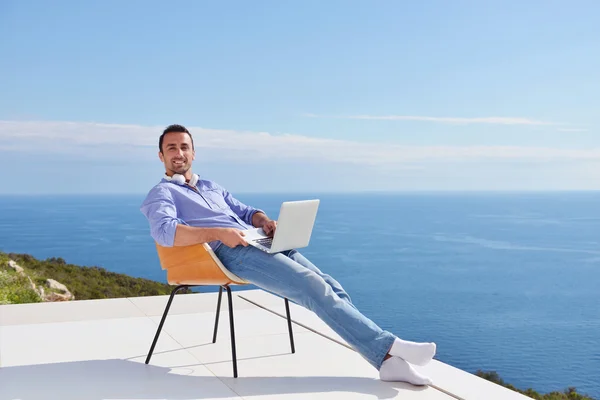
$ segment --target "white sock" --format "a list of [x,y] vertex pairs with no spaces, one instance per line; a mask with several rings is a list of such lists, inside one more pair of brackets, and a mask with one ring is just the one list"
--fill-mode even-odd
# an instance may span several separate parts
[[389,352],[390,355],[402,358],[412,364],[419,365],[421,366],[427,364],[434,356],[436,352],[436,343],[420,343],[407,341],[397,338],[394,342]]
[[380,379],[383,381],[396,381],[407,382],[416,385],[430,385],[432,382],[430,378],[422,375],[416,371],[413,367],[404,360],[397,357],[391,357],[384,361],[379,371]]

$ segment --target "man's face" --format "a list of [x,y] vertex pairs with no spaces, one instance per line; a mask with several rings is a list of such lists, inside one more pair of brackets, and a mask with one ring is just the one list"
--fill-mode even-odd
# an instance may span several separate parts
[[[186,133],[174,132],[170,132],[163,137],[162,152],[159,152],[159,158],[164,164],[168,175],[179,174],[186,175],[190,169],[195,156],[195,152],[192,148],[192,142],[190,136]],[[187,175],[186,178],[190,179]]]

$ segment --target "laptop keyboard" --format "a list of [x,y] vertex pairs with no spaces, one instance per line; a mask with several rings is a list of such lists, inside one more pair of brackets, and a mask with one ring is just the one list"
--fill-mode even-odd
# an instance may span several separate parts
[[265,247],[270,249],[272,244],[272,238],[259,238],[261,239],[257,239],[254,241]]

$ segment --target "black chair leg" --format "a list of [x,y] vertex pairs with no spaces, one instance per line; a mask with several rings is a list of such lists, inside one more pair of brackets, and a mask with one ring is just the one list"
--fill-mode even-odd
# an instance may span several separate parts
[[236,350],[235,339],[234,322],[233,307],[231,289],[229,286],[225,286],[228,295],[229,311],[230,324],[231,340],[232,354],[233,362],[233,370],[234,378],[238,378],[237,367],[237,361]]
[[295,348],[293,334],[291,319],[290,315],[289,302],[287,298],[285,298],[285,305],[287,318],[289,334],[291,349],[291,354],[295,353]]
[[222,286],[219,288],[219,292],[217,306],[215,321],[213,339],[212,343],[216,343],[217,334],[218,328],[219,317],[220,315],[221,303],[223,287]]
[[150,360],[157,342],[164,323],[172,302],[175,294],[180,290],[187,287],[189,285],[179,285],[172,290],[172,291],[164,312],[155,336],[145,363],[148,364]]

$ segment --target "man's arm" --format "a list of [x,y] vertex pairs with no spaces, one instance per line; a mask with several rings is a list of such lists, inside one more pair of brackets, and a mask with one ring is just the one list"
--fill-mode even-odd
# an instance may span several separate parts
[[244,238],[245,234],[239,230],[231,228],[206,228],[194,227],[182,224],[177,224],[173,246],[185,246],[214,241],[220,241],[228,247],[235,247],[239,245],[246,246],[248,245]]
[[174,237],[173,246],[187,246],[202,243],[206,243],[219,240],[221,228],[208,228],[194,227],[182,224],[177,224]]
[[148,194],[141,207],[141,212],[145,215],[149,222],[150,226],[151,235],[158,244],[165,247],[184,246],[215,241],[220,241],[229,247],[234,247],[238,245],[248,245],[243,238],[244,234],[239,230],[228,228],[205,228],[188,226],[184,221],[177,217],[177,213],[174,201],[169,190],[165,188],[156,187]]

